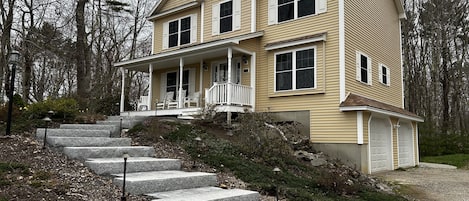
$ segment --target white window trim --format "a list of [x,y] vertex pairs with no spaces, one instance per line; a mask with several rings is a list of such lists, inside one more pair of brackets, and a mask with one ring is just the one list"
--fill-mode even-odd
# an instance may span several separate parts
[[[169,20],[164,23],[163,24],[163,49],[167,49],[181,46],[180,41],[181,43],[181,20],[189,17],[190,19],[190,42],[186,44],[181,44],[184,45],[192,44],[196,42],[197,42],[197,14],[190,14],[192,15],[188,15],[175,19]],[[177,46],[169,47],[169,24],[174,21],[178,21],[178,42]]]
[[[357,51],[356,54],[356,79],[361,83],[367,85],[372,85],[372,62],[371,57],[364,53],[359,51]],[[363,82],[361,79],[361,57],[362,55],[366,57],[367,57],[367,72],[368,82]]]
[[[380,83],[386,86],[390,86],[390,69],[385,65],[381,63],[378,64],[379,79]],[[383,72],[382,70],[383,66],[386,70],[387,83],[384,83],[383,80]]]
[[298,1],[300,0],[294,0],[294,15],[293,19],[287,20],[280,22],[278,20],[278,0],[269,0],[268,3],[268,25],[270,25],[284,23],[303,18],[318,15],[327,12],[327,6],[328,0],[315,0],[315,9],[316,9],[314,14],[298,17]]
[[[301,91],[308,90],[317,89],[317,46],[309,46],[309,47],[287,50],[279,52],[274,53],[274,92],[280,92],[278,93],[297,91]],[[314,49],[314,68],[313,66],[314,72],[314,87],[308,88],[296,89],[296,71],[297,73],[296,64],[296,52],[304,50],[308,50],[309,49]],[[277,62],[276,61],[277,55],[281,54],[285,54],[286,53],[292,53],[292,89],[288,90],[277,90],[276,87],[276,74],[277,74],[276,70],[276,66]]]
[[[212,35],[217,35],[229,33],[240,29],[241,27],[241,0],[223,0],[216,3],[214,3],[212,7]],[[221,4],[225,3],[231,1],[232,1],[232,10],[233,8],[232,15],[232,30],[226,32],[220,33],[220,19],[221,21],[220,14],[220,10]]]

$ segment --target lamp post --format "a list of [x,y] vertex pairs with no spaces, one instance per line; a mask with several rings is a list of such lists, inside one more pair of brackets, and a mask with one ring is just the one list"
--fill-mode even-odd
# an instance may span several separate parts
[[20,59],[20,54],[18,51],[14,50],[10,53],[8,63],[12,65],[11,73],[10,88],[9,94],[8,99],[9,97],[8,111],[7,118],[6,135],[10,135],[11,133],[11,127],[13,103],[14,83],[16,71],[16,66],[18,63]]

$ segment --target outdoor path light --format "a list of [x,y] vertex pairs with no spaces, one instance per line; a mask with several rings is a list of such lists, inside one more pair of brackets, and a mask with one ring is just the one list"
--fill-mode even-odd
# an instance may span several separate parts
[[124,166],[123,179],[123,183],[122,192],[121,201],[126,201],[125,189],[126,183],[126,174],[127,160],[129,157],[130,156],[126,153],[123,154],[124,162]]
[[[277,177],[278,175],[281,171],[278,167],[277,167],[276,167],[272,170]],[[280,200],[279,199],[278,192],[278,184],[275,184],[276,201]]]
[[6,135],[10,135],[11,133],[11,128],[12,114],[14,87],[14,83],[16,71],[16,65],[19,63],[20,59],[20,54],[18,51],[14,50],[13,49],[10,53],[8,61],[8,63],[12,65],[11,73],[10,86],[10,90],[8,96],[9,100],[8,105],[7,124],[6,129]]
[[49,117],[46,117],[41,120],[45,121],[45,128],[43,141],[43,145],[42,149],[45,149],[46,148],[47,132],[48,127],[48,123],[52,121]]

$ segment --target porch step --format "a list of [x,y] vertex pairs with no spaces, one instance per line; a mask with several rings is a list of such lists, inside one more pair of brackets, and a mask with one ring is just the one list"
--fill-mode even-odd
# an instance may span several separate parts
[[[193,188],[213,186],[217,185],[217,179],[216,174],[211,173],[195,172],[171,171],[156,171],[154,172],[146,172],[130,173],[126,175],[126,191],[135,194],[145,194],[157,192],[171,191],[185,189],[189,189]],[[118,186],[122,186],[122,180],[123,182],[122,174],[118,174],[114,181]]]
[[91,130],[107,130],[111,132],[111,136],[114,137],[120,137],[119,125],[107,125],[89,124],[61,124],[60,127],[62,129],[72,129]]
[[156,193],[148,194],[146,195],[154,197],[159,198],[152,201],[185,201],[189,200],[194,201],[255,201],[259,200],[259,192],[237,189],[230,189],[228,190],[215,187],[203,187],[201,188],[188,189],[172,191]]
[[151,147],[147,146],[122,146],[120,147],[63,147],[63,151],[69,158],[73,159],[84,160],[88,158],[122,158],[125,152],[131,157],[151,157],[155,154],[155,150]]
[[112,121],[120,121],[120,119],[127,120],[143,121],[147,118],[149,117],[143,116],[109,116],[108,115],[107,120]]
[[[162,159],[146,157],[132,157],[127,159],[127,173],[140,172],[156,171],[169,170],[179,170],[181,167],[181,161],[177,159]],[[103,175],[118,174],[123,172],[124,159],[122,158],[89,158],[85,161],[85,165],[92,169],[96,174]]]
[[[72,137],[109,137],[110,135],[110,131],[108,130],[93,130],[73,129],[47,129],[47,137],[51,136]],[[36,131],[36,136],[37,138],[42,140],[44,136],[45,129],[43,128],[38,128]]]
[[129,129],[133,127],[143,121],[135,120],[124,120],[122,121],[122,125],[121,124],[120,120],[106,120],[104,121],[96,121],[96,124],[101,125],[114,125],[122,128]]
[[105,147],[126,146],[130,146],[131,144],[131,138],[120,138],[98,137],[47,137],[47,143],[52,147]]

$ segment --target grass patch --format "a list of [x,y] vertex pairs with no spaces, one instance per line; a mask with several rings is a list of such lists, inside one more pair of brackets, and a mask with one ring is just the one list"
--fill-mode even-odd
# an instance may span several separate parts
[[422,156],[421,161],[426,162],[433,163],[446,164],[455,166],[459,168],[465,168],[465,169],[469,168],[469,154],[450,154],[452,155],[433,156],[429,156],[423,157]]

